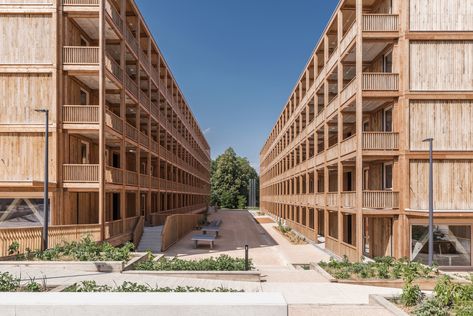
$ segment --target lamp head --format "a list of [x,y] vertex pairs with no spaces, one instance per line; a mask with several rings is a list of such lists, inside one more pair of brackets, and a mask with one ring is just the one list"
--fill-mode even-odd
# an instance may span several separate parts
[[46,113],[50,111],[47,109],[35,109],[36,112],[39,112]]
[[431,142],[435,139],[431,138],[427,138],[422,141],[423,142]]

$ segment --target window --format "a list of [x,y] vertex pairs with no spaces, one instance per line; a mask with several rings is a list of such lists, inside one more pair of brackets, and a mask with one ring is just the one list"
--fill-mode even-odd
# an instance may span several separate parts
[[369,121],[367,120],[363,122],[363,130],[364,132],[369,131]]
[[392,50],[390,50],[390,51],[383,55],[383,71],[386,73],[392,73],[392,66],[393,61]]
[[89,93],[86,91],[82,89],[80,89],[80,105],[88,105],[89,103]]
[[81,146],[80,150],[81,156],[81,163],[84,164],[88,164],[89,162],[89,143],[87,142],[81,141],[80,147]]
[[[440,225],[434,225],[434,251],[433,258],[435,263],[441,266],[471,266],[471,225],[438,224]],[[411,259],[422,263],[427,264],[428,260],[428,225],[420,224],[411,226]]]
[[393,166],[392,163],[387,163],[383,164],[383,189],[386,190],[392,189],[392,181],[393,169],[392,171]]
[[389,108],[384,109],[383,114],[383,131],[386,132],[392,132],[393,130],[392,121],[393,123],[393,118],[392,107],[387,107]]
[[363,190],[369,190],[369,168],[364,168],[363,171]]

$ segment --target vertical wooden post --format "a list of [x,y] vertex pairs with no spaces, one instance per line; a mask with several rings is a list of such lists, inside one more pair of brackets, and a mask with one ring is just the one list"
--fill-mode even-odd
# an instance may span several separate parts
[[99,18],[99,39],[100,55],[99,62],[100,60],[99,73],[99,112],[100,116],[99,133],[99,219],[101,240],[105,240],[105,210],[106,206],[105,195],[105,169],[106,165],[105,156],[105,135],[104,131],[105,117],[105,95],[106,91],[105,78],[105,52],[106,48],[105,27],[105,20],[104,16],[105,10],[105,1],[100,1]]

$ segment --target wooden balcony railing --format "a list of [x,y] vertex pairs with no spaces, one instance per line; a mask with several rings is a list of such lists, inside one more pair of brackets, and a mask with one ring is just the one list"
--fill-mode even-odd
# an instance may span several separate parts
[[68,6],[97,6],[100,4],[100,0],[63,0],[63,5]]
[[153,175],[151,178],[151,188],[153,189],[157,189],[159,185],[159,178],[154,177]]
[[347,86],[341,91],[340,98],[340,104],[342,105],[352,97],[356,92],[358,88],[357,82],[356,78],[353,78]]
[[139,133],[137,129],[128,123],[126,123],[125,126],[126,136],[130,139],[136,142],[137,144],[139,141]]
[[106,181],[109,183],[118,184],[123,184],[123,171],[120,169],[112,167],[107,167],[105,174]]
[[356,205],[356,192],[341,192],[341,206],[344,208],[354,208]]
[[95,124],[99,123],[99,105],[63,105],[62,111],[63,123],[72,124]]
[[138,54],[139,46],[137,40],[131,31],[127,26],[125,29],[125,35],[126,41],[130,46],[135,53],[137,56]]
[[125,75],[125,83],[126,87],[132,94],[134,96],[137,98],[138,98],[138,87],[135,81],[132,79],[127,75]]
[[129,185],[138,186],[138,174],[136,172],[130,171],[126,171],[126,184]]
[[339,106],[339,100],[338,96],[335,96],[329,103],[326,108],[325,110],[326,112],[326,117],[328,117],[332,115],[332,114],[338,110]]
[[330,56],[326,65],[325,64],[325,69],[326,71],[330,71],[333,66],[334,66],[337,61],[339,56],[338,55],[337,49],[335,49]]
[[399,192],[387,191],[363,191],[363,208],[382,209],[399,209]]
[[355,151],[356,151],[357,144],[356,141],[356,135],[353,135],[349,137],[341,142],[340,147],[341,145],[340,152],[341,156],[349,154]]
[[315,193],[315,204],[320,206],[321,207],[325,206],[325,200],[324,193]]
[[63,63],[66,65],[99,65],[99,47],[93,47],[71,46],[64,46],[63,49]]
[[151,101],[150,100],[146,94],[140,91],[140,102],[146,109],[150,110]]
[[363,90],[372,91],[397,91],[399,88],[399,75],[396,73],[363,73]]
[[123,28],[123,21],[120,15],[120,14],[112,4],[108,1],[106,1],[105,6],[105,10],[110,17],[114,25],[121,31]]
[[149,187],[149,177],[148,175],[140,174],[140,186],[143,187]]
[[112,112],[108,110],[107,110],[105,114],[105,121],[106,125],[110,127],[119,133],[123,133],[123,123],[122,119]]
[[347,33],[346,33],[342,39],[340,46],[341,51],[343,54],[348,47],[355,38],[357,34],[357,24],[355,23],[353,23],[351,27]]
[[[37,250],[41,249],[41,242],[42,226],[36,227],[4,228],[0,228],[0,256],[7,256],[9,247],[14,242],[18,242],[20,246],[19,251],[20,253],[24,253],[26,249]],[[49,226],[48,241],[51,248],[66,241],[70,242],[79,240],[85,236],[89,235],[92,240],[99,241],[100,239],[100,224],[88,224],[84,225],[73,225]]]
[[389,132],[363,132],[363,150],[399,150],[399,133]]
[[147,135],[141,132],[140,131],[139,141],[141,145],[145,147],[149,147],[149,139]]
[[150,109],[151,115],[155,117],[156,118],[160,117],[159,116],[159,108],[155,103],[151,102]]
[[338,145],[336,144],[332,146],[327,150],[326,157],[327,161],[329,161],[337,158],[339,155]]
[[115,78],[120,81],[122,80],[123,73],[121,67],[112,57],[107,54],[105,58],[105,64],[106,68],[110,71]]
[[99,164],[63,164],[63,181],[67,183],[95,183],[99,181]]
[[363,14],[363,31],[374,32],[395,32],[399,30],[399,16],[394,14]]
[[152,140],[150,142],[150,150],[154,153],[158,153],[159,144],[156,141]]
[[338,192],[330,192],[326,194],[327,196],[327,206],[334,207],[338,207],[339,205],[338,196]]

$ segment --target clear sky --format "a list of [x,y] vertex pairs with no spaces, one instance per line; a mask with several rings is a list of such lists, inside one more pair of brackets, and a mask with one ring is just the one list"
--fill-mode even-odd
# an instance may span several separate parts
[[255,168],[259,169],[259,152],[289,96],[336,5],[339,0],[136,0],[143,15],[203,131],[210,145],[213,159],[229,146],[233,147],[238,155],[247,157]]

